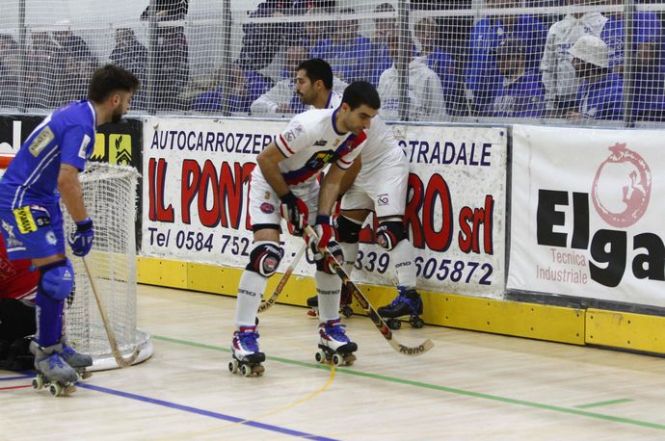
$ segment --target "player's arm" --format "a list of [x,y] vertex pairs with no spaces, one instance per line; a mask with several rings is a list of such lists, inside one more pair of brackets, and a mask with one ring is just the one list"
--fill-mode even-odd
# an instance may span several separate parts
[[271,142],[257,157],[257,163],[265,179],[280,198],[290,192],[288,185],[282,175],[279,164],[285,157],[281,152],[274,142]]
[[340,183],[339,195],[343,195],[352,185],[355,180],[361,169],[361,158],[360,156],[355,159],[353,163],[346,171],[343,175],[341,185]]
[[87,212],[84,204],[83,195],[79,179],[79,172],[77,168],[71,165],[63,163],[60,168],[58,179],[58,188],[62,200],[69,213],[75,222],[82,222],[88,218]]
[[[330,216],[332,211],[333,206],[339,194],[347,172],[352,166],[348,169],[344,169],[335,163],[331,165],[323,180],[320,191],[319,198],[319,206],[318,215]],[[354,163],[360,162],[359,158],[355,159]]]

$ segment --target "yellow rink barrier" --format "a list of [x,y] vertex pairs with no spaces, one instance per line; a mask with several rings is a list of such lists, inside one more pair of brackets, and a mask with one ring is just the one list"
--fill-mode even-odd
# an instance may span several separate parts
[[[595,309],[585,309],[483,298],[452,294],[420,291],[427,306],[423,319],[427,324],[577,345],[592,345],[665,355],[665,338],[660,331],[665,327],[665,317],[660,317]],[[242,269],[199,263],[193,263],[150,257],[138,257],[138,279],[140,283],[225,295],[235,296]],[[293,274],[277,303],[300,306],[305,306],[307,298],[315,294],[314,279]],[[395,295],[395,288],[373,285],[359,285],[373,305],[387,304]],[[279,274],[269,280],[267,294],[273,291],[279,280]],[[356,314],[362,311],[353,304]]]

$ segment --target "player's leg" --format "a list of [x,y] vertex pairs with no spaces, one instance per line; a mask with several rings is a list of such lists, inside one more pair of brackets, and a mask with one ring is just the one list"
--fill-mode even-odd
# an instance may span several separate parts
[[[250,215],[253,223],[254,239],[248,262],[239,282],[235,316],[236,330],[233,337],[232,344],[233,359],[242,363],[259,364],[265,360],[265,354],[260,351],[258,343],[258,336],[256,321],[258,308],[267,284],[267,280],[277,269],[284,252],[279,243],[280,227],[279,200],[267,183],[258,179],[253,179],[250,194]],[[230,366],[232,372],[238,368]]]

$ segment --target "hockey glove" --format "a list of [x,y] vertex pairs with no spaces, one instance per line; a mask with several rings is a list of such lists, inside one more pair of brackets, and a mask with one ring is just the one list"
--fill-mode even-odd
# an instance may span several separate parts
[[84,220],[76,223],[76,231],[69,236],[68,241],[74,255],[82,257],[88,254],[91,249],[94,239],[94,231],[92,219],[88,218]]
[[344,258],[341,246],[335,240],[335,232],[334,228],[330,223],[330,216],[318,215],[316,221],[316,225],[314,226],[315,236],[309,236],[306,238],[314,259],[317,263],[317,268],[325,272],[331,273],[333,272],[329,265],[329,259],[324,259],[326,248],[330,254],[340,263],[344,262]]
[[308,208],[304,201],[296,196],[291,192],[290,192],[280,198],[281,200],[280,210],[282,217],[286,220],[289,231],[292,235],[298,236],[302,236],[309,217]]

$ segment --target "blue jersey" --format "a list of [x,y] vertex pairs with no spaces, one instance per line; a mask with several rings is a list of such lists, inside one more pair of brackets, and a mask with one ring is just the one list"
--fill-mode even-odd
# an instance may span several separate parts
[[526,72],[518,78],[511,82],[505,81],[494,101],[494,116],[501,117],[525,118],[529,117],[534,118],[542,118],[545,107],[544,100],[545,91],[538,72],[532,69]]
[[[633,31],[633,42],[634,46],[633,50],[636,50],[640,44],[647,43],[655,43],[657,47],[658,55],[662,62],[661,25],[657,13],[649,11],[636,11],[633,16],[633,23],[631,27]],[[625,25],[625,20],[622,14],[611,14],[599,37],[608,45],[609,53],[609,67],[613,68],[618,65],[622,65],[624,61]]]
[[90,102],[85,100],[76,102],[58,109],[44,119],[25,141],[0,181],[0,208],[13,209],[32,204],[50,206],[58,203],[59,197],[57,182],[61,164],[68,164],[82,171],[88,158],[94,150],[96,119],[94,108]]
[[349,41],[342,43],[337,43],[330,39],[321,40],[312,51],[312,57],[324,59],[329,63],[335,75],[344,81],[348,83],[359,80],[371,81],[373,74],[374,76],[372,65],[373,61],[371,58],[374,53],[373,46],[368,38],[364,37],[357,37]]
[[623,106],[623,85],[622,78],[616,74],[609,74],[601,79],[593,83],[585,81],[580,85],[578,96],[579,110],[583,117],[591,119],[606,120],[619,120],[623,118],[624,109]]

